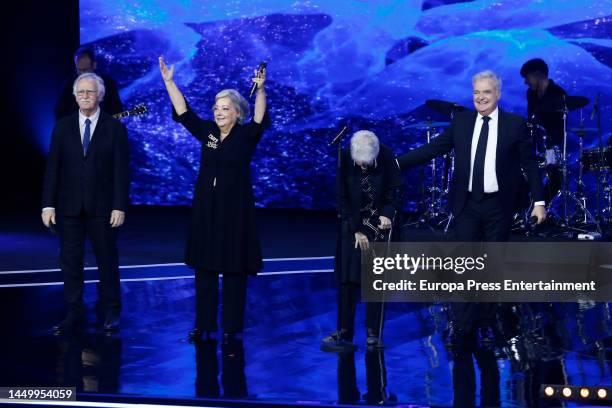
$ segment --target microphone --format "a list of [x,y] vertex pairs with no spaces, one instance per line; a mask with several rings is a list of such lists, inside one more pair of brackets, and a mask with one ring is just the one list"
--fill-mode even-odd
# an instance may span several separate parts
[[332,146],[340,142],[343,136],[346,132],[348,129],[348,125],[344,125],[344,126],[342,129],[334,138],[328,145],[328,146]]
[[[257,70],[257,77],[261,77],[260,76],[266,68],[267,67],[267,63],[265,62],[261,62],[258,67]],[[258,87],[257,83],[253,83],[249,96],[250,97],[251,97]]]
[[534,225],[537,224],[538,220],[538,217],[536,216],[531,216],[530,219],[530,223]]
[[49,224],[49,230],[53,235],[57,235],[57,233],[56,224],[50,221]]

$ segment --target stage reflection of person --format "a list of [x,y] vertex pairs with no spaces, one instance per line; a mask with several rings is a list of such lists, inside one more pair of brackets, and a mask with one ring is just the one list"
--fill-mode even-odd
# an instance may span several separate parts
[[[350,142],[350,151],[344,151],[342,157],[342,167],[337,177],[341,177],[341,231],[338,240],[335,264],[335,276],[339,286],[338,293],[338,312],[337,331],[324,338],[321,345],[323,351],[337,351],[355,349],[353,341],[355,312],[359,300],[361,280],[361,255],[370,253],[370,243],[386,241],[395,213],[401,209],[401,195],[402,181],[399,167],[391,149],[379,143],[377,136],[372,131],[360,130],[353,135]],[[377,343],[380,324],[381,304],[376,302],[366,302],[366,344],[370,346]]]
[[338,353],[337,377],[338,381],[338,403],[343,404],[357,404],[362,400],[369,405],[383,405],[391,401],[397,401],[397,395],[387,393],[387,376],[384,349],[367,348],[365,355],[366,388],[367,392],[361,395],[357,382],[355,358],[355,352],[353,351]]
[[76,387],[77,392],[86,392],[110,394],[118,393],[120,386],[120,376],[122,356],[122,341],[120,336],[92,335],[87,334],[63,337],[58,343],[59,353],[59,363],[57,367],[57,385]]
[[222,298],[222,330],[225,339],[230,339],[243,331],[246,302],[247,276],[254,276],[262,267],[262,258],[256,220],[250,165],[255,149],[263,134],[266,122],[265,68],[252,81],[257,84],[254,116],[248,123],[249,104],[236,90],[230,89],[223,90],[216,95],[213,110],[214,120],[203,120],[188,106],[186,100],[174,81],[174,66],[167,67],[161,56],[159,62],[161,74],[173,106],[173,118],[185,127],[201,144],[201,158],[191,211],[191,220],[187,240],[185,263],[195,269],[196,289],[196,320],[194,329],[189,333],[189,340],[196,341],[217,331],[217,313],[219,301],[219,276],[223,275]]
[[453,384],[453,407],[462,408],[472,408],[476,406],[476,377],[473,359],[475,358],[480,372],[480,407],[500,407],[500,375],[499,370],[494,352],[490,349],[486,347],[482,347],[477,336],[476,332],[472,331],[465,334],[461,349],[455,349],[453,360],[453,368],[452,372]]
[[528,119],[532,124],[542,126],[547,134],[544,146],[547,178],[548,182],[545,186],[545,200],[549,203],[557,193],[561,184],[561,175],[559,167],[559,160],[563,145],[563,114],[560,110],[563,106],[563,99],[566,95],[565,90],[548,77],[549,73],[549,67],[542,59],[536,58],[525,62],[521,68],[520,73],[528,87],[526,94],[527,103]]
[[[221,350],[222,365],[221,378],[221,383],[224,398],[244,398],[248,396],[247,381],[245,371],[245,359],[244,344],[241,339],[236,338],[222,343]],[[221,396],[221,388],[218,381],[219,371],[219,365],[217,357],[217,348],[218,342],[214,339],[195,343],[196,367],[197,372],[195,384],[196,388],[196,397],[217,398]]]

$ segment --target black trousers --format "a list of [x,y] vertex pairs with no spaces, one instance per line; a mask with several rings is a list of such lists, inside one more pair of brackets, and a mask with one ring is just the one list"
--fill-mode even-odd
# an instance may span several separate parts
[[[243,331],[246,302],[247,275],[237,275],[223,274],[222,297],[222,328],[225,333],[237,333]],[[196,327],[202,330],[213,332],[218,330],[217,320],[219,300],[219,273],[197,270],[195,274],[196,284]]]
[[60,263],[64,284],[64,296],[69,308],[69,314],[81,316],[84,312],[83,300],[84,280],[84,253],[85,237],[89,236],[98,267],[99,277],[99,301],[107,316],[119,316],[121,308],[121,299],[116,232],[109,224],[110,216],[90,216],[83,213],[77,216],[67,216],[61,215],[57,217],[58,229],[60,241]]
[[[338,329],[343,329],[347,331],[347,335],[351,340],[354,335],[354,323],[357,305],[359,301],[361,288],[359,284],[347,282],[349,283],[341,283],[338,292]],[[371,330],[378,334],[380,323],[380,318],[382,303],[376,302],[366,302],[366,328]]]
[[[511,219],[504,214],[498,194],[486,194],[481,200],[475,200],[469,193],[465,207],[455,220],[455,237],[457,241],[464,242],[505,242],[509,238]],[[493,303],[467,303],[451,303],[451,317],[456,327],[468,331],[481,326],[493,326],[497,309],[497,305]]]

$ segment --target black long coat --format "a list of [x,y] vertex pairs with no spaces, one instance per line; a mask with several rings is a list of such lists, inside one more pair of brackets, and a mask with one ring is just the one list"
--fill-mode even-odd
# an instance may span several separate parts
[[[336,176],[341,177],[341,229],[337,244],[335,262],[335,278],[342,283],[361,283],[361,252],[359,248],[355,249],[355,233],[360,230],[362,221],[360,216],[362,200],[361,175],[361,168],[353,162],[349,150],[344,150],[342,157],[342,172]],[[381,144],[375,166],[371,172],[371,181],[373,189],[375,207],[381,215],[393,220],[395,213],[397,218],[401,210],[401,203],[402,179],[399,166],[391,149]]]
[[250,170],[251,160],[257,144],[262,136],[267,118],[260,125],[253,121],[244,125],[236,124],[222,143],[220,139],[220,130],[214,121],[202,120],[193,111],[189,110],[179,116],[173,113],[173,118],[180,123],[201,142],[201,161],[192,204],[191,219],[186,248],[185,263],[197,270],[226,274],[245,275],[256,275],[263,265],[257,228]]

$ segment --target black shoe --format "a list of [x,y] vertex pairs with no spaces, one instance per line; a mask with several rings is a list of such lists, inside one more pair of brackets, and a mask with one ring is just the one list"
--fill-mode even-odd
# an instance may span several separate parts
[[107,334],[112,334],[118,332],[120,328],[120,320],[119,316],[107,316],[104,323],[103,327],[103,331]]
[[326,352],[348,352],[357,350],[357,346],[352,342],[350,338],[344,330],[339,330],[341,331],[334,332],[324,338],[323,339],[320,346],[320,350]]
[[54,336],[61,336],[67,334],[73,334],[81,331],[84,325],[84,318],[81,316],[76,316],[70,315],[57,324],[52,327],[52,331]]

